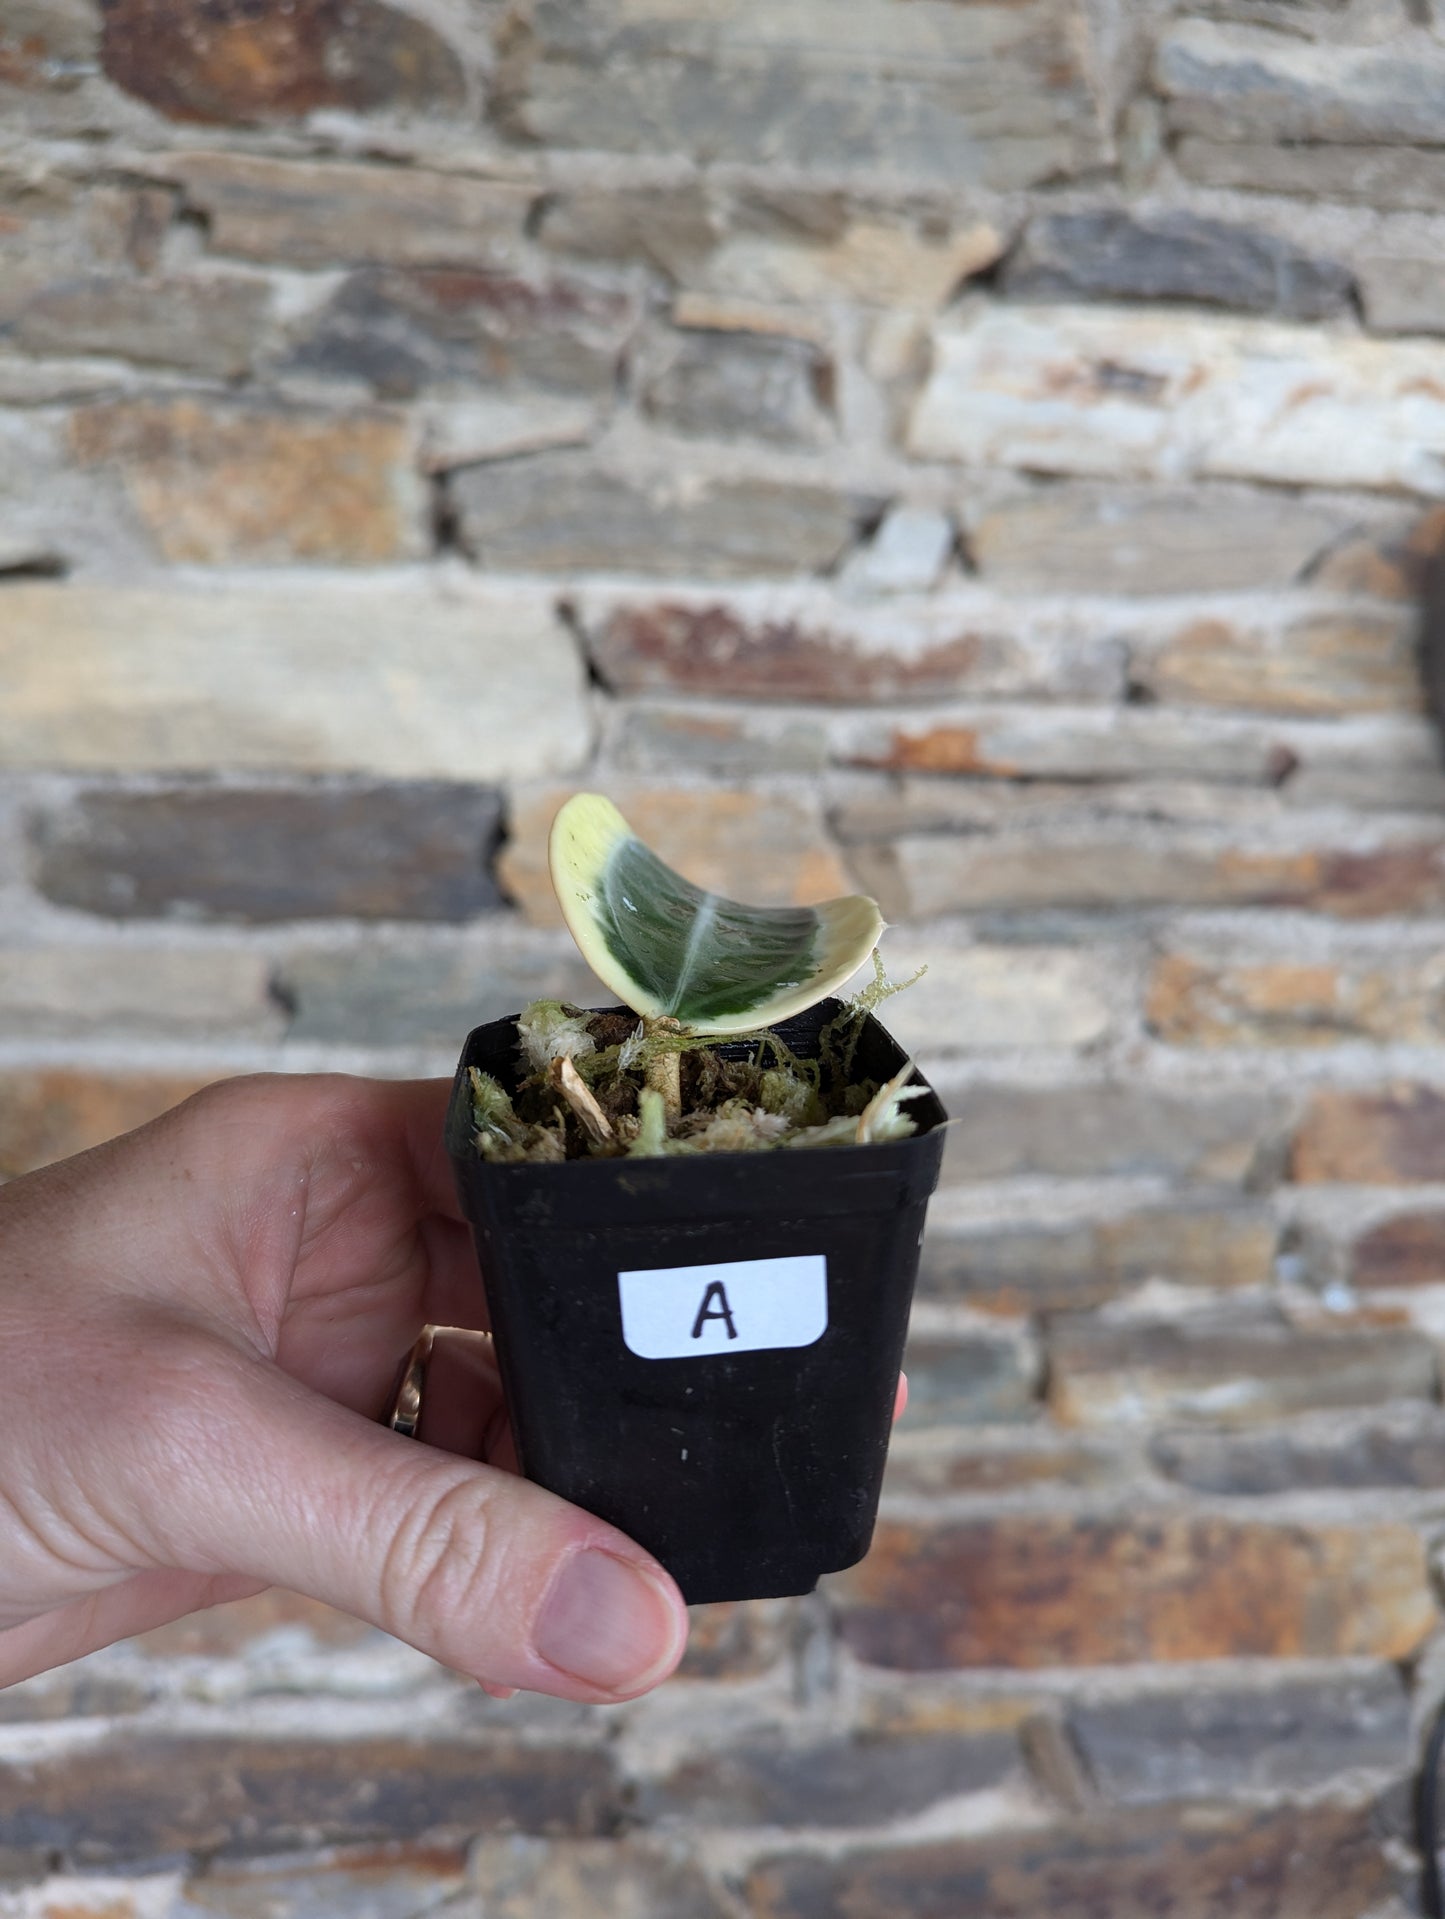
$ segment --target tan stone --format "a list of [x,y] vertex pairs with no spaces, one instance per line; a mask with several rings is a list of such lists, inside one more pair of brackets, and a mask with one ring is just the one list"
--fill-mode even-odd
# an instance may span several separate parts
[[791,239],[772,234],[734,232],[712,253],[698,277],[721,293],[741,293],[754,300],[815,304],[840,299],[876,306],[932,312],[946,304],[963,282],[993,265],[1004,252],[1005,236],[987,220],[939,236],[914,230],[898,219],[856,217],[835,237],[809,244],[803,234]]
[[1415,603],[1419,600],[1429,559],[1445,546],[1445,508],[1436,507],[1373,533],[1363,533],[1345,541],[1325,557],[1313,577],[1319,587],[1340,593]]
[[1363,1325],[1341,1318],[1323,1325],[1295,1325],[1275,1308],[1233,1305],[1165,1320],[1064,1316],[1051,1323],[1048,1340],[1048,1399],[1054,1416],[1068,1425],[1117,1428],[1175,1421],[1243,1426],[1308,1412],[1410,1400],[1431,1401],[1435,1392],[1435,1358],[1427,1338],[1412,1329]]
[[213,151],[195,151],[149,159],[146,170],[181,185],[187,205],[206,217],[212,250],[237,257],[310,266],[332,262],[465,267],[513,265],[521,258],[523,228],[537,189],[515,181],[477,179],[408,167],[291,161]]
[[1176,952],[1159,960],[1147,990],[1146,1017],[1152,1032],[1172,1044],[1206,1046],[1325,1046],[1354,1039],[1427,1044],[1445,1039],[1445,959],[1303,961],[1263,959],[1256,962],[1199,960]]
[[897,774],[936,774],[1018,780],[1196,779],[1246,785],[1276,785],[1282,768],[1279,737],[1263,727],[1168,709],[980,704],[857,716],[835,728],[834,760]]
[[71,444],[78,463],[114,468],[161,555],[173,562],[274,564],[298,561],[371,564],[423,556],[428,550],[427,495],[415,470],[411,428],[396,416],[360,413],[339,415],[178,399],[170,402],[128,401],[80,409],[72,418]]
[[935,329],[934,370],[912,416],[906,443],[915,456],[1056,473],[1170,480],[1183,475],[1436,493],[1444,480],[1445,394],[1438,348],[1423,342],[1361,339],[1279,322],[1157,310],[1072,306],[1022,308],[980,304]]
[[220,767],[482,780],[560,774],[583,762],[591,740],[582,664],[548,597],[421,572],[360,578],[301,575],[267,582],[227,580],[217,587],[129,588],[29,582],[6,585],[0,636],[0,768],[205,772]]
[[482,1840],[471,1852],[468,1875],[488,1919],[543,1919],[543,1915],[588,1914],[600,1919],[726,1919],[732,1908],[708,1882],[697,1864],[635,1837],[574,1843],[517,1836]]
[[284,1014],[268,993],[270,958],[261,952],[209,948],[157,949],[128,944],[123,946],[7,946],[0,949],[0,1037],[19,1038],[131,1035],[155,1038],[276,1039],[284,1028]]
[[901,983],[919,966],[927,966],[921,978],[883,1007],[879,1016],[907,1051],[923,1060],[952,1051],[976,1052],[1005,1049],[1082,1048],[1103,1040],[1113,1025],[1109,991],[1114,963],[1110,957],[1092,953],[1024,947],[981,947],[952,952],[935,941],[891,935],[882,950],[891,977]]
[[730,332],[736,331],[797,339],[824,349],[831,345],[832,330],[823,316],[726,294],[683,292],[678,295],[672,306],[672,320],[678,328]]
[[1419,712],[1424,702],[1415,645],[1415,615],[1406,612],[1352,610],[1313,614],[1274,631],[1255,629],[1218,616],[1197,620],[1174,634],[1157,650],[1136,652],[1132,676],[1156,698],[1304,716],[1347,716],[1367,712]]
[[[831,1919],[907,1913],[914,1919],[954,1919],[974,1911],[994,1919],[1040,1919],[1040,1914],[1099,1915],[1099,1919],[1214,1919],[1352,1919],[1361,1912],[1391,1912],[1392,1870],[1366,1804],[1232,1808],[1207,1804],[1140,1808],[1091,1807],[1088,1817],[944,1839],[900,1841],[854,1850],[777,1852],[754,1863],[745,1882],[746,1911],[755,1919]],[[1062,1758],[1076,1777],[1083,1767],[1071,1744]],[[1201,1740],[1191,1724],[1191,1744]]]
[[[798,800],[721,787],[701,789],[611,783],[608,790],[637,832],[670,865],[700,886],[752,903],[774,905],[813,902],[853,891],[846,870],[813,811]],[[498,863],[499,882],[533,925],[562,925],[548,876],[545,846],[552,819],[573,788],[550,787],[521,794],[513,810],[510,839]]]
[[1042,821],[1026,838],[1019,832],[908,835],[885,847],[860,847],[852,856],[855,871],[877,890],[886,912],[901,915],[1041,907],[1123,907],[1140,905],[1299,906],[1349,919],[1436,913],[1445,907],[1445,842],[1437,833],[1349,846],[1292,835],[1286,843],[1183,826],[1157,826],[1122,813],[1111,822],[1052,831]]
[[1365,1091],[1323,1088],[1313,1092],[1294,1138],[1291,1159],[1291,1177],[1299,1182],[1386,1185],[1445,1182],[1445,1094],[1428,1085],[1404,1083]]
[[207,276],[172,274],[143,279],[92,274],[43,288],[20,312],[13,335],[18,346],[41,352],[105,355],[142,364],[176,367],[231,381],[247,373],[264,341],[271,308],[271,289],[258,277],[235,274]]
[[911,1670],[972,1667],[1037,1668],[1237,1657],[1408,1657],[1435,1627],[1423,1539],[1406,1523],[1309,1526],[1158,1509],[1120,1513],[1021,1512],[990,1519],[880,1523],[868,1559],[828,1583],[845,1641],[868,1663]]
[[[0,1073],[0,1178],[12,1177],[91,1148],[147,1122],[176,1105],[207,1083],[207,1076],[147,1072],[117,1073],[98,1066],[91,1068],[8,1069]],[[220,1068],[208,1078],[223,1077]]]
[[1346,516],[1318,502],[1259,496],[1231,488],[1134,489],[1058,486],[989,509],[969,527],[968,549],[977,571],[987,580],[1039,590],[1151,594],[1225,591],[1290,584],[1348,523]]

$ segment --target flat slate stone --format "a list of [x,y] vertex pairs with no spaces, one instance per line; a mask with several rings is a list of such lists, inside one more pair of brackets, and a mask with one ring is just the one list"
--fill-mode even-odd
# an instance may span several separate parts
[[1411,1489],[1438,1491],[1445,1489],[1445,1408],[1417,1402],[1391,1406],[1352,1421],[1343,1421],[1337,1413],[1320,1414],[1275,1427],[1243,1433],[1182,1428],[1161,1432],[1150,1442],[1150,1459],[1155,1468],[1179,1484],[1206,1494],[1261,1496],[1312,1490]]
[[432,114],[455,112],[465,101],[465,79],[455,51],[424,21],[374,0],[250,0],[244,8],[213,5],[210,0],[109,0],[103,11],[102,59],[108,78],[174,120],[229,124],[300,117],[322,108],[366,111],[413,108]]
[[587,458],[550,452],[462,470],[450,484],[464,546],[486,567],[498,570],[691,574],[713,579],[826,572],[840,557],[878,505],[817,484],[781,479],[717,479],[682,485],[686,476],[665,472],[642,476],[607,469]]
[[1316,320],[1348,309],[1353,288],[1349,268],[1335,261],[1316,257],[1271,234],[1240,225],[1172,210],[1146,219],[1120,209],[1051,215],[1034,221],[1009,263],[1003,282],[1009,294],[1156,301],[1176,300]]
[[1090,26],[1079,0],[1021,0],[1010,7],[899,8],[883,0],[851,0],[845,13],[825,0],[779,8],[767,0],[681,9],[662,0],[638,0],[624,9],[539,6],[528,16],[528,31],[511,35],[501,67],[495,109],[505,132],[529,143],[621,152],[685,152],[704,159],[818,168],[1011,188],[1078,173],[1106,160],[1110,142],[1089,72]]
[[438,921],[462,921],[504,904],[488,864],[501,832],[501,796],[494,788],[422,781],[285,789],[178,786],[157,792],[92,791],[31,821],[34,884],[58,904],[118,919],[169,917],[258,923],[328,917]]
[[0,767],[97,773],[352,773],[382,779],[496,780],[564,774],[585,761],[592,735],[582,661],[546,594],[416,571],[363,577],[327,574],[197,585],[109,586],[32,582],[7,584],[0,633]]
[[1404,1769],[1412,1764],[1408,1699],[1398,1674],[1387,1666],[1369,1672],[1213,1691],[1202,1687],[1071,1707],[1069,1727],[1096,1782],[1110,1799],[1135,1804],[1254,1791],[1296,1790],[1317,1786],[1359,1766]]

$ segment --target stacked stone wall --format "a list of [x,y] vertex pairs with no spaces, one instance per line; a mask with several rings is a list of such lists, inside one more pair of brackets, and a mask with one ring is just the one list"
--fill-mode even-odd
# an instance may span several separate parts
[[604,787],[675,865],[742,897],[787,902],[862,886],[884,904],[891,970],[930,969],[888,1015],[957,1114],[926,1253],[902,1428],[874,1554],[811,1598],[701,1611],[682,1678],[625,1710],[493,1701],[367,1629],[281,1594],[202,1617],[0,1694],[0,1919],[413,1918],[822,1919],[833,1914],[1398,1919],[1420,1910],[1409,1788],[1444,1673],[1435,1584],[1445,1521],[1445,775],[1416,657],[1424,577],[1445,536],[1445,12],[1435,0],[167,0],[0,0],[0,1175],[14,1175],[143,1120],[207,1080],[260,1067],[447,1073],[466,1029],[541,992],[594,999],[546,888],[544,832],[567,792]]

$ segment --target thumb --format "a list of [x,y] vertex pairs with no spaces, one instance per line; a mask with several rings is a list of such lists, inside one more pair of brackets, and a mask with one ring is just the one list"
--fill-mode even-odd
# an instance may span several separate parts
[[166,1493],[163,1548],[170,1562],[192,1570],[244,1574],[309,1595],[363,1618],[461,1672],[491,1683],[593,1702],[632,1697],[656,1684],[675,1668],[687,1640],[687,1613],[677,1587],[657,1562],[619,1531],[525,1480],[400,1437],[319,1395],[270,1365],[226,1351],[229,1363],[210,1367],[205,1406],[187,1418],[181,1448],[164,1447],[170,1458],[151,1462]]

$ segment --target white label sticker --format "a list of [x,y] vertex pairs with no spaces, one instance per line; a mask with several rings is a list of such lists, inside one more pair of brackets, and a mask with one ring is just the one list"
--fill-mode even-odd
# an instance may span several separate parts
[[637,1356],[649,1359],[715,1356],[719,1354],[807,1346],[820,1338],[828,1323],[826,1259],[823,1255],[797,1255],[776,1258],[621,1272],[619,1282],[623,1334],[626,1345]]

